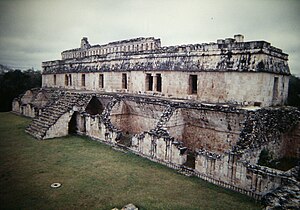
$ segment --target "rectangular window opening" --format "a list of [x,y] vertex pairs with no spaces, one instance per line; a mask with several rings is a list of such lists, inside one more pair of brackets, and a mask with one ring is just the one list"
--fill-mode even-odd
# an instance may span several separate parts
[[85,74],[82,74],[81,80],[81,84],[84,88],[86,84],[85,83]]
[[72,86],[72,76],[73,75],[69,74],[69,85]]
[[127,74],[123,73],[122,76],[122,87],[123,89],[127,89]]
[[69,82],[68,75],[65,75],[65,86],[68,86],[69,84]]
[[198,85],[197,84],[198,78],[197,80],[197,75],[190,75],[189,81],[190,93],[191,94],[197,94]]
[[146,90],[149,91],[153,91],[153,76],[150,74],[146,74]]
[[104,88],[104,76],[105,75],[101,74],[99,76],[99,86],[100,88]]
[[277,100],[278,98],[279,91],[278,90],[279,82],[279,78],[278,77],[274,77],[273,92],[273,100]]
[[156,85],[157,86],[156,89],[159,93],[160,92],[162,91],[162,79],[161,74],[156,74],[156,80],[157,78]]
[[55,86],[57,82],[56,78],[56,74],[55,73],[53,77],[54,83]]

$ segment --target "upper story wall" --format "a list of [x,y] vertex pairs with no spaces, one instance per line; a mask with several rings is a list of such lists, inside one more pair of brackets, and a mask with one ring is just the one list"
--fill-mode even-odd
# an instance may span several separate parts
[[288,55],[284,53],[280,49],[273,47],[270,43],[263,41],[258,41],[244,42],[243,35],[237,35],[233,38],[228,38],[224,40],[219,40],[215,43],[161,47],[159,39],[149,38],[139,38],[109,43],[105,45],[99,45],[91,46],[88,42],[86,37],[82,39],[80,48],[69,50],[62,52],[62,60],[43,62],[42,66],[44,74],[66,73],[78,73],[120,71],[166,70],[179,71],[207,71],[211,72],[220,71],[259,72],[265,72],[288,75],[290,74],[288,63]]
[[[161,47],[159,39],[149,38],[141,38],[109,43],[108,45],[91,46],[86,38],[82,39],[80,48],[63,52],[63,60],[43,62],[43,87],[52,87],[70,89],[115,92],[125,92],[139,94],[159,95],[170,98],[191,99],[213,103],[233,103],[266,106],[277,105],[283,105],[286,101],[288,90],[288,80],[290,73],[288,65],[288,55],[264,41],[244,42],[243,35],[236,35],[235,37],[217,41],[217,43]],[[70,52],[72,58],[67,57]]]
[[288,89],[289,76],[267,73],[239,72],[190,72],[168,71],[132,71],[128,72],[108,72],[53,74],[43,75],[43,87],[51,87],[74,90],[89,90],[97,92],[123,92],[137,94],[155,95],[169,98],[182,99],[189,99],[203,102],[214,103],[224,103],[248,105],[263,106],[282,105],[286,102]]
[[146,38],[138,38],[132,39],[113,42],[103,45],[97,45],[91,46],[88,41],[87,37],[83,37],[81,41],[81,43],[80,48],[73,49],[64,51],[61,53],[62,59],[63,60],[68,59],[79,58],[83,58],[98,55],[105,55],[110,53],[123,52],[133,52],[148,51],[152,51],[157,49],[161,47],[160,39],[156,39],[152,37]]

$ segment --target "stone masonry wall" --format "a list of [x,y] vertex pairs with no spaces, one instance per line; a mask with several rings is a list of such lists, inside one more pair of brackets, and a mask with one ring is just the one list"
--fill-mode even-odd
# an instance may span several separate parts
[[[165,70],[190,71],[240,71],[245,72],[249,71],[268,72],[283,74],[289,74],[289,69],[287,63],[287,55],[279,49],[272,46],[268,43],[263,41],[245,42],[242,40],[229,40],[219,43],[188,45],[179,46],[161,47],[150,48],[137,51],[123,49],[118,52],[113,51],[109,51],[102,54],[81,52],[81,49],[73,49],[81,55],[75,58],[59,60],[55,61],[43,62],[42,66],[45,74],[81,72],[86,73],[90,72],[121,71],[154,70],[158,71]],[[83,51],[87,50],[84,46]]]
[[184,142],[187,147],[193,150],[200,149],[205,149],[219,154],[231,150],[232,146],[235,145],[238,140],[242,127],[242,123],[245,118],[244,114],[237,113],[223,112],[219,112],[207,110],[189,109],[177,109],[175,114],[171,117],[166,126],[171,136],[172,136]]
[[64,136],[68,135],[68,128],[69,128],[68,124],[72,116],[73,112],[73,110],[71,110],[71,111],[64,114],[57,120],[55,124],[50,127],[46,134],[44,138],[47,139]]
[[80,90],[89,90],[111,92],[121,92],[153,94],[170,98],[191,99],[203,102],[216,103],[233,103],[259,105],[261,106],[282,105],[286,102],[287,94],[289,70],[288,63],[288,55],[284,53],[280,49],[273,47],[270,43],[263,41],[244,42],[244,35],[235,35],[234,38],[228,38],[224,40],[219,40],[215,43],[161,47],[160,40],[152,37],[124,40],[110,43],[106,45],[90,45],[86,38],[82,38],[80,48],[64,51],[61,60],[43,62],[43,87],[53,87]]
[[[276,105],[281,105],[286,102],[288,89],[288,83],[289,77],[287,76],[265,73],[249,73],[245,72],[241,73],[229,72],[180,72],[176,71],[170,72],[168,71],[150,72],[126,72],[127,82],[127,88],[122,87],[122,72],[113,72],[93,73],[85,74],[85,86],[82,85],[82,73],[71,73],[72,81],[72,85],[65,85],[65,74],[56,74],[56,86],[53,80],[54,75],[43,75],[43,87],[52,87],[68,89],[87,90],[106,92],[125,92],[137,94],[156,95],[171,98],[191,99],[204,102],[215,103],[233,103],[265,106]],[[162,81],[161,91],[155,91],[155,84],[153,84],[153,90],[149,91],[146,85],[146,74],[156,75],[161,73]],[[197,93],[191,93],[190,75],[197,75]],[[104,79],[104,88],[100,87],[99,82],[100,74],[102,74]]]
[[143,103],[137,103],[129,101],[123,101],[116,104],[113,108],[111,112],[111,123],[124,132],[128,132],[132,134],[136,134],[140,133],[144,131],[149,131],[152,129],[154,129],[165,107],[160,106],[151,104]]
[[[299,144],[295,143],[299,138],[299,126],[300,112],[296,108],[290,107],[262,108],[255,110],[250,110],[231,105],[209,104],[189,101],[169,100],[162,98],[125,94],[85,93],[54,91],[52,97],[53,103],[49,102],[46,109],[38,110],[43,118],[32,122],[43,126],[50,125],[46,130],[46,135],[38,137],[44,139],[68,135],[71,120],[75,115],[75,124],[77,133],[88,136],[94,139],[129,150],[142,156],[205,179],[214,183],[252,195],[260,196],[278,187],[286,181],[294,179],[290,173],[277,170],[257,165],[257,159],[261,150],[266,147],[279,154],[296,157],[299,155]],[[48,110],[54,110],[58,112],[62,110],[62,106],[66,107],[53,123],[40,124],[42,120],[48,120],[49,116],[44,113]],[[195,169],[185,167],[188,149],[196,151],[195,162]],[[101,113],[89,114],[87,109],[95,98],[100,101]],[[126,146],[122,140],[122,135],[127,131],[131,133]],[[22,103],[20,99],[14,102],[17,108],[16,102]],[[126,120],[120,120],[123,114]],[[287,145],[294,145],[288,150]],[[134,119],[138,122],[128,122]],[[58,97],[62,97],[57,100],[53,100]],[[35,92],[33,96],[39,93]]]

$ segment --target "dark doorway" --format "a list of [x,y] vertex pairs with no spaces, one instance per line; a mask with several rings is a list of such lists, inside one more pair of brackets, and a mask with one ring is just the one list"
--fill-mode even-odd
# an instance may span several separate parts
[[153,91],[153,76],[150,74],[146,74],[146,90],[149,91]]
[[78,113],[76,112],[74,112],[72,116],[70,122],[69,120],[68,129],[68,133],[71,134],[76,134],[77,132],[77,117]]
[[99,86],[100,88],[104,88],[104,76],[105,75],[101,74],[99,76]]
[[188,151],[187,156],[187,160],[185,164],[184,162],[184,165],[190,168],[195,169],[195,161],[196,157],[194,156],[196,156],[194,152],[190,151]]
[[198,79],[197,81],[197,75],[190,75],[189,82],[190,90],[190,94],[197,94],[197,90],[198,88],[197,83]]
[[131,140],[133,135],[128,132],[122,132],[120,136],[119,135],[119,140],[117,141],[118,143],[123,145],[127,147],[131,147],[132,142]]
[[103,112],[104,108],[100,101],[97,99],[98,98],[94,96],[94,98],[93,96],[86,108],[86,112],[91,115],[101,114]]
[[162,79],[161,74],[156,74],[157,81],[157,85],[156,90],[159,92],[163,91],[162,90]]
[[122,87],[123,89],[127,89],[127,74],[123,73],[122,76]]
[[278,98],[279,92],[278,88],[279,84],[279,80],[278,77],[274,77],[273,90],[273,101],[276,101]]

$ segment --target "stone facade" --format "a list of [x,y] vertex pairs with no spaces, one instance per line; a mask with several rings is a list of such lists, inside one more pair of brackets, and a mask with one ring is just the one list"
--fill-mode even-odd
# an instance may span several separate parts
[[[230,188],[257,198],[277,188],[284,182],[294,180],[289,171],[285,172],[257,165],[257,161],[260,153],[263,149],[267,148],[277,154],[277,158],[288,156],[300,158],[299,147],[299,124],[300,112],[295,108],[289,107],[261,108],[253,110],[246,107],[239,107],[235,105],[226,105],[208,104],[196,102],[167,100],[160,98],[126,94],[84,93],[55,90],[50,96],[48,102],[45,106],[43,111],[39,112],[31,125],[27,128],[27,132],[40,139],[46,139],[76,133],[88,136],[99,141],[122,148],[168,166],[199,177],[219,185]],[[38,91],[31,91],[36,95],[41,94],[45,89]],[[195,154],[193,159],[190,159],[190,153]],[[193,166],[186,164],[192,160]],[[24,96],[29,99],[27,92]],[[20,97],[19,103],[23,104]],[[292,143],[293,147],[287,147]],[[13,111],[20,112],[20,109]],[[17,98],[14,103],[18,102]]]
[[137,94],[156,95],[171,98],[191,99],[211,103],[230,103],[265,106],[276,105],[283,105],[287,97],[289,76],[290,74],[287,62],[288,56],[280,50],[263,41],[244,42],[243,35],[236,35],[234,39],[217,40],[217,43],[161,47],[159,39],[149,38],[142,38],[113,42],[106,45],[98,45],[92,46],[88,43],[87,38],[83,38],[79,48],[62,52],[62,60],[43,62],[43,87],[50,87],[80,90],[87,90],[107,92],[124,92]]
[[287,96],[289,73],[286,54],[266,42],[243,42],[243,36],[239,35],[232,39],[218,40],[217,43],[168,47],[160,47],[160,40],[152,38],[142,38],[111,43],[104,45],[91,46],[85,37],[82,41],[80,48],[62,52],[62,60],[43,63],[43,88],[30,90],[13,101],[13,111],[34,118],[31,124],[26,128],[26,132],[41,140],[48,139],[75,133],[88,136],[95,140],[100,141],[123,150],[129,151],[178,170],[186,175],[193,175],[218,185],[238,191],[258,199],[286,183],[298,184],[297,175],[291,171],[282,171],[258,165],[259,156],[263,150],[271,150],[275,159],[286,157],[300,158],[299,136],[300,132],[300,111],[294,107],[276,106],[284,104]]

